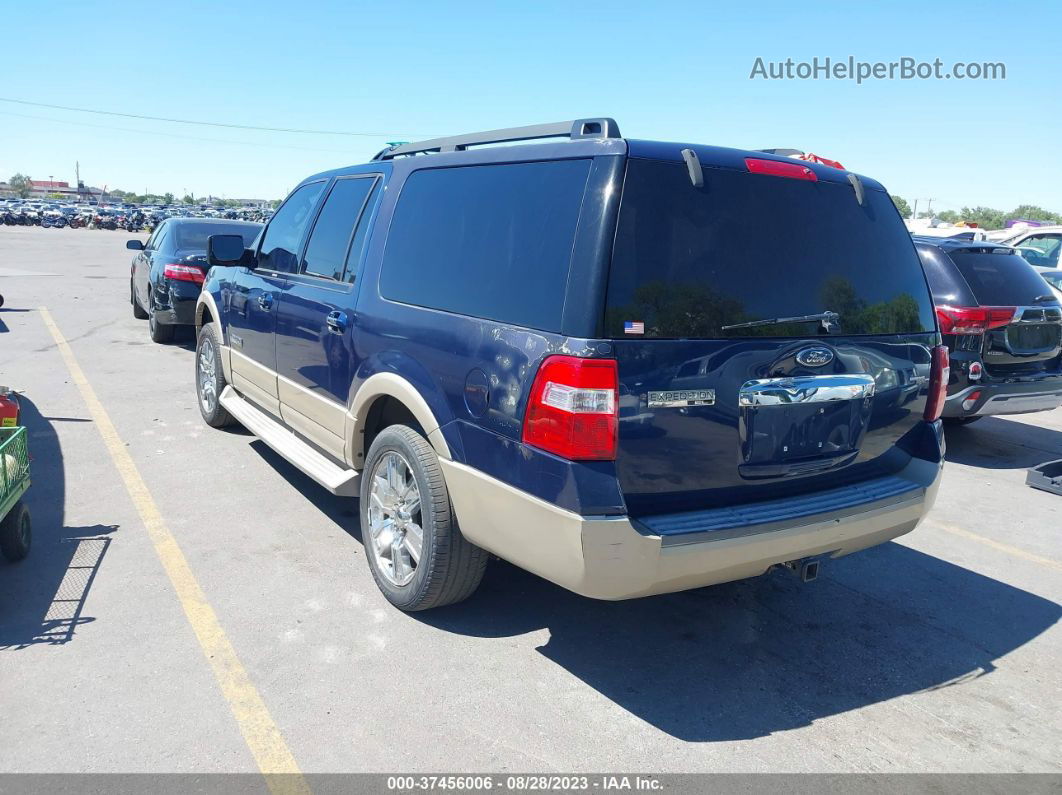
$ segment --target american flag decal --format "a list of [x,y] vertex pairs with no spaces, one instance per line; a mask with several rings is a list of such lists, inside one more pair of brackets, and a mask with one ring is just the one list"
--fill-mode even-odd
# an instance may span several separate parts
[[645,334],[644,322],[638,321],[624,321],[624,334]]

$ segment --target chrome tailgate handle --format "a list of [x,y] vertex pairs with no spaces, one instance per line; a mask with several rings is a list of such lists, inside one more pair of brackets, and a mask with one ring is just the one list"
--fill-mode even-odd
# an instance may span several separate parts
[[823,375],[750,380],[744,383],[739,391],[738,402],[741,407],[781,405],[862,399],[872,397],[875,392],[875,382],[872,376],[865,374],[847,375]]

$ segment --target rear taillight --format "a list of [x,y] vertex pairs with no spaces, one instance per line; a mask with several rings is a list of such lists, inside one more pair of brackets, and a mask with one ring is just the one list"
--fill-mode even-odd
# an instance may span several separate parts
[[205,275],[202,269],[194,266],[173,263],[164,265],[163,277],[174,280],[179,281],[193,282],[202,285],[205,280]]
[[946,305],[936,306],[936,312],[941,332],[950,334],[963,335],[982,334],[990,330],[1008,325],[1013,319],[1017,311],[1016,307],[955,307]]
[[616,360],[593,359],[556,355],[545,358],[534,381],[527,407],[522,436],[523,442],[571,460],[613,460],[616,456],[618,404],[618,369]]
[[941,417],[944,406],[950,375],[949,351],[946,346],[940,345],[933,348],[931,352],[932,359],[927,400],[924,412],[924,420],[931,422],[935,421]]
[[749,173],[755,173],[813,181],[817,181],[817,176],[813,170],[797,163],[787,162],[756,158],[746,158],[745,163]]

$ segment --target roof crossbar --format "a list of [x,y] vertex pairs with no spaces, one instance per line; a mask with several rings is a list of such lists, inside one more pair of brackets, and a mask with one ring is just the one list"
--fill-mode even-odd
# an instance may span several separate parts
[[391,159],[399,156],[425,153],[462,151],[472,146],[552,138],[584,139],[589,138],[621,138],[617,123],[612,118],[590,118],[576,120],[472,133],[393,146],[383,150],[374,157],[375,161]]

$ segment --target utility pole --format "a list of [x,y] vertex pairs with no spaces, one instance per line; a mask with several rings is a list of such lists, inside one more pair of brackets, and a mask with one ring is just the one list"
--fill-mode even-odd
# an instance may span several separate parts
[[913,221],[918,219],[918,215],[917,211],[918,207],[918,198],[915,198],[913,207],[912,216]]
[[928,204],[927,207],[927,214],[929,218],[932,218],[931,206],[934,199],[931,198],[927,199]]

